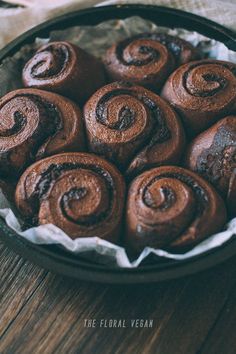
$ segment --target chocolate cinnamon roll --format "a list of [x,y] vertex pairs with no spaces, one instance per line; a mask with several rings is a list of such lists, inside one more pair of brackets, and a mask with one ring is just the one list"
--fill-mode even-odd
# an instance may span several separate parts
[[36,53],[26,64],[23,70],[23,82],[26,87],[30,87],[43,89],[64,95],[82,104],[93,92],[105,83],[104,69],[101,62],[90,54],[78,47],[68,42],[52,42],[40,48]]
[[231,113],[236,109],[236,64],[230,62],[207,59],[186,64],[178,68],[167,80],[162,91],[162,97],[166,99],[176,110],[180,115],[188,131],[194,135],[204,130],[212,125],[218,120]]
[[80,237],[88,237],[97,236],[104,239],[115,242],[118,240],[121,224],[124,203],[125,185],[122,177],[115,167],[106,161],[94,155],[85,153],[64,153],[47,158],[39,161],[30,166],[23,174],[20,179],[17,186],[15,196],[16,205],[20,212],[26,219],[30,219],[34,224],[45,224],[52,223],[59,227],[73,239]]
[[189,147],[187,152],[186,163],[187,167],[200,174],[214,185],[219,192],[226,200],[231,214],[236,215],[236,116],[228,116],[218,122],[210,128],[202,133],[193,140]]
[[180,121],[176,114],[167,103],[154,93],[142,87],[123,82],[116,82],[105,86],[97,91],[87,102],[84,108],[84,117],[87,131],[89,150],[104,156],[109,160],[116,164],[122,171],[127,170],[128,175],[134,175],[143,170],[154,166],[158,166],[164,164],[176,164],[178,161],[184,148],[185,140],[184,132]]
[[184,63],[202,58],[197,49],[193,47],[190,43],[180,38],[161,33],[143,33],[131,37],[121,41],[109,48],[104,59],[105,66],[109,76],[112,81],[126,80],[146,87],[156,91],[160,89],[171,72],[178,66]]
[[169,166],[163,166],[145,172],[137,177],[131,184],[128,195],[126,220],[127,224],[126,240],[129,248],[136,252],[140,251],[147,246],[155,248],[168,248],[175,250],[192,246],[210,235],[215,233],[221,230],[226,221],[226,212],[223,200],[216,192],[211,185],[195,173],[179,167]]
[[56,94],[35,89],[20,89],[11,92],[0,99],[0,176],[7,176],[17,177],[28,164],[37,159],[65,151],[82,151],[84,148],[84,135],[82,118],[80,109],[72,102],[67,99]]

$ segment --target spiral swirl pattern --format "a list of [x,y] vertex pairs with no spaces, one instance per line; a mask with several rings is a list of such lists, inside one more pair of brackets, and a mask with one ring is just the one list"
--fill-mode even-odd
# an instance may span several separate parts
[[52,77],[56,77],[66,69],[67,64],[70,59],[70,54],[69,47],[63,43],[56,46],[52,44],[48,46],[44,49],[40,49],[35,55],[30,67],[31,71],[32,78],[39,79],[43,79]]
[[177,37],[170,36],[165,34],[155,33],[143,33],[121,41],[110,48],[107,52],[104,61],[108,74],[113,81],[120,80],[126,80],[145,87],[155,90],[160,89],[162,85],[171,72],[179,65],[193,60],[200,59],[200,55],[196,49],[189,43]]
[[236,116],[229,116],[224,118],[207,130],[202,133],[194,139],[188,148],[186,160],[186,166],[192,170],[200,174],[214,185],[219,192],[227,201],[228,207],[234,217],[236,214],[236,186],[235,182],[236,170]]
[[236,107],[236,65],[229,62],[214,60],[202,60],[183,65],[178,68],[168,79],[162,90],[162,97],[166,99],[177,111],[181,116],[188,131],[194,134],[202,131],[212,125],[219,119],[233,112]]
[[24,85],[27,87],[39,88],[65,95],[66,96],[80,103],[82,103],[105,82],[104,71],[102,64],[94,57],[80,48],[68,42],[52,42],[40,48],[32,58],[26,63],[22,73]]
[[179,167],[167,166],[152,169],[138,176],[131,184],[128,195],[126,220],[127,226],[126,240],[129,248],[136,252],[140,251],[147,246],[157,248],[163,247],[175,249],[191,246],[210,235],[220,230],[223,226],[226,220],[226,213],[223,201],[209,184],[196,174],[192,172]]
[[43,224],[52,223],[59,227],[63,230],[73,239],[80,237],[88,237],[97,236],[115,242],[118,238],[120,229],[124,203],[125,187],[123,179],[115,167],[114,167],[106,161],[94,155],[83,153],[68,153],[53,156],[37,162],[29,167],[21,177],[18,183],[15,196],[16,204],[22,214],[26,217],[36,219],[38,224]]
[[172,163],[175,164],[179,159],[184,146],[184,133],[180,122],[177,116],[167,103],[162,100],[159,96],[141,87],[126,83],[122,82],[110,84],[100,89],[89,99],[84,108],[84,115],[90,151],[100,154],[116,164],[122,171],[128,168],[127,173],[133,175],[149,167]]
[[10,175],[16,177],[32,160],[37,159],[63,151],[79,150],[83,150],[84,145],[84,141],[82,119],[80,110],[70,101],[58,95],[35,89],[21,89],[13,91],[1,98],[0,103],[0,176],[6,176]]

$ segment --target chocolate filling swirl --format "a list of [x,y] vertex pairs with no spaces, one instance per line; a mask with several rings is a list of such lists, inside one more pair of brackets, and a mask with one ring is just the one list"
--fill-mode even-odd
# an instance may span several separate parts
[[[79,172],[81,170],[92,171],[102,179],[106,187],[107,198],[109,202],[105,204],[107,204],[105,209],[95,215],[92,214],[87,216],[88,217],[81,221],[79,217],[78,220],[71,220],[78,224],[89,226],[100,222],[107,218],[112,209],[113,200],[114,196],[113,194],[114,184],[111,175],[106,171],[102,168],[98,166],[90,164],[66,163],[61,164],[51,164],[48,169],[42,172],[37,183],[36,183],[34,191],[30,198],[30,203],[33,210],[34,208],[34,214],[38,213],[40,204],[44,198],[47,198],[47,193],[51,194],[50,193],[50,189],[53,185],[57,183],[57,179],[62,176],[64,172],[71,171],[75,170]],[[66,210],[68,208],[68,204],[71,199],[79,201],[83,199],[89,192],[88,187],[83,187],[77,186],[65,191],[61,190],[61,198],[60,205],[62,209],[63,213],[66,218],[68,217]]]
[[176,115],[166,103],[153,93],[143,88],[124,82],[119,82],[108,85],[97,91],[95,95],[91,97],[84,107],[84,115],[90,151],[103,155],[118,166],[122,171],[127,170],[128,175],[134,175],[143,170],[151,166],[173,162],[175,164],[179,157],[184,144],[184,135],[181,124]]
[[149,189],[150,189],[155,180],[154,180],[145,188],[145,192],[143,194],[143,201],[148,207],[156,209],[164,210],[170,207],[174,202],[176,197],[174,192],[171,188],[163,187],[160,188],[161,199],[161,203],[159,203],[154,199],[156,199],[152,194]]
[[[62,150],[66,151],[73,147],[76,151],[75,145],[75,141],[79,148],[83,145],[83,141],[76,141],[80,136],[82,132],[80,112],[76,106],[60,96],[50,93],[32,89],[15,90],[3,97],[0,102],[0,172],[2,176],[6,175],[10,175],[15,178],[29,163],[35,160]],[[69,138],[66,141],[65,137]]]
[[188,135],[193,136],[209,127],[221,118],[234,112],[236,107],[236,65],[232,63],[210,59],[198,61],[183,65],[170,75],[162,90],[162,96],[174,107],[181,117],[188,133]]
[[179,167],[168,166],[154,169],[145,172],[136,178],[132,183],[129,191],[128,200],[127,223],[127,242],[130,248],[136,251],[140,251],[146,246],[157,248],[161,247],[174,249],[188,247],[198,242],[212,233],[219,231],[223,226],[226,219],[226,213],[223,201],[209,184],[197,175],[189,171]]
[[71,238],[97,236],[107,239],[116,240],[119,234],[121,220],[124,201],[124,183],[122,177],[115,168],[106,161],[101,159],[97,156],[84,153],[68,153],[66,154],[61,154],[39,161],[27,169],[20,179],[16,191],[16,203],[19,209],[26,219],[39,224],[52,223],[63,229]]
[[[133,123],[135,125],[136,113],[132,106],[130,107],[126,105],[124,100],[124,105],[120,109],[118,113],[118,119],[115,123],[109,122],[108,110],[109,101],[118,96],[126,95],[133,97],[137,99],[147,107],[150,113],[153,124],[153,128],[152,135],[156,137],[150,141],[150,147],[155,143],[167,140],[171,137],[171,133],[166,124],[166,120],[164,114],[155,102],[144,94],[138,94],[130,89],[115,89],[105,94],[98,102],[96,108],[96,120],[100,123],[112,129],[117,130],[126,130],[132,127]],[[122,82],[121,85],[125,86],[127,84]],[[158,132],[160,131],[165,131],[165,134]],[[148,136],[147,139],[151,139]]]
[[165,34],[155,33],[143,33],[126,39],[112,46],[107,52],[104,60],[107,71],[112,80],[125,80],[144,86],[157,92],[171,72],[179,65],[186,62],[200,58],[198,51],[189,43],[179,38],[170,36]]
[[[67,210],[71,208],[70,205],[70,203],[74,200],[80,201],[88,194],[88,190],[84,187],[79,188],[75,187],[73,188],[66,192],[65,193],[61,199],[60,206],[62,210],[64,216],[70,220],[70,221],[75,222],[74,218],[71,217],[67,211]],[[80,223],[82,222],[81,220]]]
[[[197,59],[200,55],[195,48],[193,48],[191,44],[185,41],[180,38],[164,34],[165,33],[157,33],[144,33],[133,36],[118,43],[116,47],[116,53],[117,57],[123,64],[128,65],[142,66],[147,64],[158,59],[160,55],[157,49],[151,46],[152,42],[157,42],[164,46],[171,52],[175,59],[178,65],[190,61]],[[134,42],[134,47],[137,40],[137,45],[136,54],[141,56],[140,58],[136,58],[131,56],[126,59],[124,55],[127,48]],[[150,45],[145,45],[138,46],[138,40],[147,40]],[[185,56],[185,51],[189,53]]]
[[22,74],[23,82],[26,87],[40,88],[49,91],[55,92],[72,99],[80,104],[83,104],[87,98],[101,86],[105,83],[105,79],[104,70],[101,62],[93,56],[80,48],[66,41],[60,41],[56,42],[51,42],[41,47],[25,65]]
[[188,93],[195,96],[204,97],[208,97],[214,95],[220,91],[225,89],[228,83],[227,77],[224,77],[224,71],[222,71],[222,67],[232,72],[232,74],[236,76],[236,68],[231,66],[232,65],[225,63],[221,63],[220,67],[214,67],[214,66],[207,71],[205,65],[212,65],[216,64],[215,61],[204,60],[203,63],[199,62],[188,66],[188,70],[185,71],[183,75],[183,85]]
[[[8,137],[10,136],[18,133],[25,128],[26,122],[27,121],[25,116],[19,111],[14,111],[12,119],[13,117],[14,124],[9,128],[5,128],[3,127],[0,131],[0,137]],[[1,111],[0,113],[1,115]]]
[[[36,156],[38,150],[45,141],[51,136],[55,135],[62,127],[62,122],[60,113],[56,107],[39,96],[32,94],[23,94],[16,94],[8,100],[3,100],[0,109],[0,116],[1,120],[0,129],[0,157],[3,158],[6,165],[1,164],[0,169],[3,174],[9,169],[11,164],[13,163],[14,155],[19,154],[19,160],[24,159],[21,168]],[[17,171],[12,171],[13,173]]]
[[54,46],[53,44],[48,46],[45,50],[43,49],[39,50],[36,54],[34,58],[34,62],[30,68],[31,74],[33,78],[41,79],[45,79],[47,77],[52,77],[57,75],[62,72],[65,68],[70,58],[70,54],[67,46],[63,45],[59,46]]
[[[157,181],[161,180],[163,178],[171,178],[176,179],[182,182],[192,189],[195,196],[196,202],[197,200],[194,218],[204,213],[204,211],[208,204],[208,197],[204,189],[190,176],[179,173],[164,173],[153,178],[147,185],[144,189],[143,194],[143,201],[149,206],[153,208],[151,201],[150,203],[149,191],[150,187]],[[165,199],[165,205],[160,208],[164,210],[171,207],[176,200],[176,195],[173,189],[169,188],[161,187],[161,191],[164,195]]]
[[[135,44],[134,42],[135,40],[144,39],[145,37],[140,36],[134,38],[128,39],[118,44],[116,48],[116,53],[117,57],[124,65],[128,65],[141,66],[146,65],[153,61],[157,60],[160,58],[160,54],[158,50],[157,49],[147,45],[141,45],[139,46],[137,42],[137,48],[135,48],[135,51],[132,47],[136,45]],[[125,53],[125,51],[129,51],[129,47],[132,43],[132,46],[130,49],[131,53]],[[132,49],[134,53],[133,54],[132,56]]]

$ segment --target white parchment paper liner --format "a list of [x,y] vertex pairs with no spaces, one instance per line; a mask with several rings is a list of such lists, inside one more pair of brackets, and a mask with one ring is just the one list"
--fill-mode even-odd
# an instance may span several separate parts
[[[138,17],[133,17],[123,20],[113,20],[104,22],[96,26],[89,26],[73,27],[63,31],[56,31],[51,33],[50,39],[36,38],[34,45],[26,45],[17,53],[13,57],[5,59],[0,66],[0,94],[1,96],[14,89],[22,87],[21,78],[21,71],[22,67],[35,50],[43,44],[53,40],[67,40],[78,45],[89,52],[99,57],[101,57],[110,46],[116,41],[141,32],[157,31],[179,36],[189,41],[195,46],[199,46],[206,55],[212,58],[231,61],[236,63],[236,53],[227,49],[222,43],[207,38],[195,32],[190,32],[180,29],[169,29],[162,27],[158,27],[154,24]],[[163,250],[146,247],[137,259],[133,261],[129,260],[124,248],[103,240],[98,237],[82,238],[74,240],[70,238],[60,229],[54,225],[50,224],[31,228],[25,231],[21,230],[20,222],[14,214],[9,203],[0,190],[0,216],[5,220],[6,224],[18,234],[31,242],[38,244],[57,244],[63,247],[68,251],[90,257],[92,253],[94,259],[98,262],[121,267],[135,268],[151,253],[163,258],[173,259],[181,261],[203,253],[220,246],[236,235],[236,218],[230,221],[223,232],[211,236],[197,245],[191,250],[182,254],[173,254]]]

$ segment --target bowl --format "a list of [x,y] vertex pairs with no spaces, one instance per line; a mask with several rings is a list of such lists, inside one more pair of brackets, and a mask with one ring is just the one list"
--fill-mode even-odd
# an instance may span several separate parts
[[[222,246],[203,254],[184,261],[164,260],[158,262],[146,263],[142,264],[137,268],[133,269],[127,268],[117,268],[105,265],[98,264],[65,251],[56,245],[49,246],[37,245],[30,242],[18,235],[6,225],[4,221],[0,218],[0,237],[3,242],[14,251],[23,257],[42,267],[54,272],[71,277],[95,282],[110,283],[148,283],[161,281],[181,277],[204,270],[226,260],[236,254],[236,239],[233,238]],[[149,5],[115,5],[102,7],[92,8],[67,14],[46,22],[33,28],[17,38],[0,51],[0,64],[5,58],[13,55],[24,45],[33,43],[36,37],[48,37],[51,31],[65,29],[68,27],[79,25],[96,25],[106,20],[115,19],[123,19],[133,16],[137,16],[151,21],[160,26],[171,28],[181,28],[197,32],[205,36],[216,40],[223,43],[231,50],[236,51],[236,33],[212,21],[196,15],[175,9]]]

